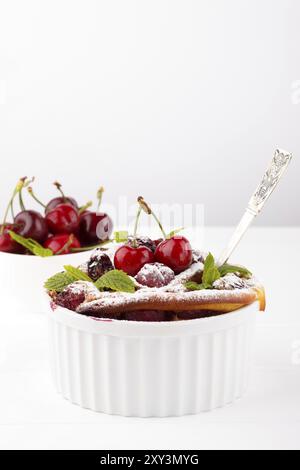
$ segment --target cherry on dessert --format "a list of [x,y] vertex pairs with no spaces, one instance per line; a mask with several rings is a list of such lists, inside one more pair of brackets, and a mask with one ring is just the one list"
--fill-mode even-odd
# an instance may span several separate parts
[[156,244],[152,239],[146,236],[138,236],[134,239],[133,235],[128,237],[128,242],[131,246],[135,245],[140,246],[145,246],[149,248],[150,250],[154,252],[156,248],[157,245]]
[[78,205],[75,199],[71,197],[55,197],[57,198],[53,198],[47,205],[45,209],[45,213],[47,214],[58,206],[62,204],[68,204],[78,210]]
[[114,259],[114,264],[116,269],[122,270],[131,276],[135,276],[141,269],[144,265],[150,263],[154,262],[154,255],[152,250],[146,246],[142,245],[139,246],[137,235],[138,224],[143,208],[138,198],[138,203],[139,205],[136,217],[133,236],[131,240],[126,244],[122,246],[116,251]]
[[103,213],[89,212],[85,212],[80,217],[79,236],[82,244],[87,245],[96,245],[96,244],[104,241],[109,240],[113,230],[113,223],[111,219],[107,214]]
[[191,246],[189,242],[185,237],[181,236],[175,236],[161,242],[157,247],[155,251],[155,260],[170,267],[173,271],[177,274],[185,270],[192,264],[193,258],[192,250]]
[[142,269],[138,273],[135,277],[136,281],[140,284],[152,288],[159,288],[168,285],[175,277],[174,271],[167,266],[160,263],[153,263],[144,265]]
[[109,257],[105,252],[100,249],[98,249],[91,257],[88,263],[88,274],[91,279],[95,282],[96,281],[104,274],[109,271],[113,270],[114,268],[110,258]]
[[14,222],[16,229],[15,231],[20,235],[26,238],[31,238],[35,240],[40,243],[43,243],[47,238],[49,233],[47,223],[44,217],[39,213],[35,211],[31,210],[24,210],[15,217]]
[[152,251],[148,248],[144,246],[136,247],[137,248],[127,245],[123,245],[116,251],[114,259],[114,264],[116,269],[122,270],[131,276],[135,276],[145,264],[154,262],[154,255]]
[[75,208],[68,204],[60,204],[54,209],[47,213],[46,219],[50,232],[54,234],[60,234],[65,233],[70,234],[76,232],[79,226],[79,222],[80,220],[78,212]]
[[55,301],[57,305],[73,311],[76,311],[77,307],[82,303],[83,303],[85,299],[85,295],[84,292],[74,289],[70,288],[67,288],[62,292],[58,294]]
[[138,202],[142,210],[153,217],[157,223],[165,239],[157,245],[155,252],[155,260],[169,267],[177,274],[185,270],[191,265],[193,258],[191,245],[185,237],[175,235],[171,237],[167,235],[159,219],[145,200],[140,195]]
[[72,234],[59,234],[61,235],[56,235],[48,238],[44,244],[44,247],[50,249],[53,253],[57,255],[58,254],[62,255],[64,254],[68,254],[72,252],[72,248],[79,248],[81,247],[80,243],[76,237]]

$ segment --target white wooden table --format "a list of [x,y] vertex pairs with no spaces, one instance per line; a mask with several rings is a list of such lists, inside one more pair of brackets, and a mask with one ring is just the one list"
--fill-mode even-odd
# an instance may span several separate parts
[[[235,254],[235,260],[253,269],[266,286],[268,303],[267,313],[258,315],[255,352],[249,389],[247,396],[234,405],[209,413],[181,418],[161,419],[136,419],[107,416],[84,410],[65,401],[54,390],[48,368],[47,323],[43,315],[24,316],[14,314],[2,304],[0,318],[0,449],[209,449],[221,449],[300,448],[300,254],[300,228],[254,228],[248,233]],[[228,240],[231,229],[211,228],[205,231],[205,248],[217,254]]]

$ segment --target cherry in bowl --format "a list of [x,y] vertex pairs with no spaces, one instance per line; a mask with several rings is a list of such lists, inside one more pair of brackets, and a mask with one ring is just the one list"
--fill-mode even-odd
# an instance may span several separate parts
[[39,213],[35,211],[31,210],[24,210],[17,215],[14,220],[15,231],[20,235],[25,238],[30,238],[35,240],[40,243],[43,243],[47,238],[49,233],[47,223],[44,217]]
[[5,226],[0,226],[0,252],[19,254],[25,253],[25,249],[20,245],[14,241],[11,237],[9,233],[10,230],[14,231],[15,229],[14,225],[12,224],[5,224]]
[[67,204],[73,207],[77,210],[79,209],[78,204],[74,198],[70,197],[56,197],[49,202],[45,208],[45,214],[47,214],[58,206],[62,204]]
[[54,209],[47,213],[46,219],[50,232],[54,234],[60,234],[65,233],[70,234],[76,232],[79,226],[79,222],[80,220],[78,212],[74,207],[68,204],[60,204]]
[[113,230],[113,223],[111,218],[105,213],[99,213],[87,211],[81,215],[80,220],[79,233],[79,237],[82,243],[87,246],[92,245],[96,245],[97,243],[109,240]]
[[72,234],[59,234],[61,235],[56,235],[48,238],[44,244],[44,247],[50,249],[53,253],[54,254],[59,254],[63,255],[64,254],[68,254],[72,252],[72,249],[79,249],[81,246],[79,240]]

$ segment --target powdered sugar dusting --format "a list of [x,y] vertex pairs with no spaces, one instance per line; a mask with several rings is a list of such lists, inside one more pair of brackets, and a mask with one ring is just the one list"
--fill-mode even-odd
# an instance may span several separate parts
[[231,273],[230,273],[219,279],[214,282],[213,285],[214,289],[223,290],[241,289],[249,287],[249,284],[246,279],[241,278],[235,274]]
[[150,263],[143,266],[136,276],[136,281],[143,286],[154,287],[162,287],[168,285],[175,277],[174,271],[167,266],[163,264],[159,263]]
[[[166,266],[155,263],[145,265],[138,274],[137,279],[133,279],[137,289],[135,293],[99,291],[93,284],[85,281],[78,281],[66,288],[77,294],[84,293],[84,300],[75,311],[79,313],[87,313],[92,316],[106,313],[146,308],[152,308],[160,310],[184,310],[201,308],[201,305],[222,304],[230,303],[237,304],[249,303],[257,299],[257,290],[260,286],[254,278],[248,279],[241,278],[236,274],[231,273],[214,282],[213,289],[194,291],[188,291],[184,284],[189,281],[201,282],[202,274],[204,267],[201,252],[194,252],[194,259],[199,259],[185,271],[175,276],[172,270]],[[115,252],[120,246],[116,244],[108,249],[97,248],[92,254],[91,258],[101,258],[104,252],[113,261]],[[147,281],[150,277],[155,277],[161,287],[149,287],[142,284]],[[164,277],[172,274],[173,280],[166,285]],[[82,266],[89,266],[87,262]]]

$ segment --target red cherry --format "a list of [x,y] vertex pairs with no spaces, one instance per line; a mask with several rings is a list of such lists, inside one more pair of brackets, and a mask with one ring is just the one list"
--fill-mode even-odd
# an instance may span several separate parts
[[2,233],[4,234],[0,235],[0,250],[1,252],[14,253],[16,252],[16,243],[13,241],[8,233]]
[[[5,224],[5,227],[3,232],[0,236],[0,252],[15,253],[24,253],[25,251],[24,247],[23,247],[14,241],[10,236],[8,232],[10,230],[15,231],[15,226],[12,224]],[[0,228],[1,229],[2,225]]]
[[48,229],[46,221],[43,216],[39,213],[35,211],[31,210],[24,210],[17,215],[14,220],[14,223],[16,227],[15,231],[20,235],[26,238],[31,238],[35,240],[40,243],[42,243],[47,239],[48,235]]
[[185,237],[181,236],[175,236],[161,242],[157,247],[155,251],[155,260],[170,267],[173,271],[177,274],[187,269],[191,265],[193,257],[192,252],[191,246],[189,242]]
[[79,217],[78,212],[75,208],[68,204],[61,204],[54,209],[49,212],[46,216],[46,220],[50,231],[55,234],[59,234],[66,233],[70,234],[74,232],[78,229],[79,225]]
[[113,229],[113,223],[111,219],[106,213],[87,212],[81,215],[80,220],[79,236],[82,243],[86,245],[95,245],[100,242],[105,241],[109,239],[112,233]]
[[116,251],[114,259],[114,264],[116,269],[122,270],[131,276],[135,276],[145,264],[154,262],[154,256],[152,251],[148,248],[144,246],[137,247],[135,248],[131,246],[127,245],[123,245]]
[[48,213],[57,207],[58,205],[65,204],[71,205],[73,207],[77,210],[78,210],[78,205],[75,199],[71,197],[57,197],[53,199],[46,205],[45,211],[46,215]]
[[77,238],[73,235],[67,234],[63,234],[59,235],[56,235],[51,237],[47,239],[43,246],[46,248],[51,249],[54,254],[67,254],[71,253],[71,249],[74,248],[79,248],[81,247],[80,243]]

